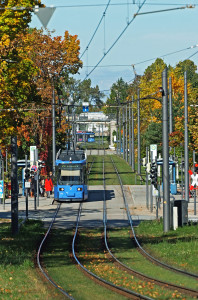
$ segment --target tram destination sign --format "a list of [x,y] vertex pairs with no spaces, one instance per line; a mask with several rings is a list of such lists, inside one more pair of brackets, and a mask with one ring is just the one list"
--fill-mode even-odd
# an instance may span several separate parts
[[82,166],[79,164],[62,164],[58,166],[63,170],[70,169],[78,169]]

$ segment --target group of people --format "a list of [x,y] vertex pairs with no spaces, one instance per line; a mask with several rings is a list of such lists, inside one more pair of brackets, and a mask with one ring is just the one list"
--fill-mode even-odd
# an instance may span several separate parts
[[[47,196],[47,198],[50,198],[50,196],[52,193],[53,189],[52,172],[50,172],[50,173],[45,180],[44,177],[41,177],[39,181],[39,194],[44,197],[45,196]],[[36,181],[34,177],[34,176],[30,178],[30,187],[29,194],[32,198],[33,197],[36,189],[37,189],[36,185]]]

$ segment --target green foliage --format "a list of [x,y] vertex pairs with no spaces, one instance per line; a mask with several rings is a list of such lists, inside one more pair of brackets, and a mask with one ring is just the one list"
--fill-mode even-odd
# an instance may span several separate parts
[[107,98],[106,105],[103,110],[105,114],[109,115],[109,116],[113,115],[116,116],[117,112],[117,108],[115,107],[110,107],[113,106],[119,106],[120,104],[121,103],[126,102],[127,97],[128,95],[128,91],[129,87],[127,83],[121,78],[117,80],[117,82],[112,85],[111,90],[110,96]]
[[60,92],[62,96],[62,100],[68,103],[70,99],[72,99],[74,104],[81,106],[75,108],[76,113],[78,114],[82,112],[82,103],[84,102],[88,102],[89,104],[89,111],[100,111],[103,104],[104,93],[100,91],[98,85],[94,87],[91,86],[91,80],[89,79],[81,81],[68,76],[67,77],[66,73],[62,81],[59,86]]
[[147,128],[144,135],[143,136],[142,141],[144,144],[144,149],[147,145],[148,147],[152,144],[157,144],[158,146],[158,151],[161,151],[162,149],[161,144],[162,146],[162,123],[151,123]]

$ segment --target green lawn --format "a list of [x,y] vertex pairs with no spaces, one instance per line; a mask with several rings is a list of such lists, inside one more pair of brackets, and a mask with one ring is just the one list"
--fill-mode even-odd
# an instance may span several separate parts
[[89,185],[102,185],[103,183],[102,179],[103,177],[103,158],[105,161],[105,171],[106,185],[118,185],[119,181],[114,169],[113,165],[111,161],[111,156],[114,161],[119,173],[121,177],[121,179],[124,185],[132,185],[136,184],[138,185],[143,184],[143,180],[142,182],[140,175],[139,177],[135,172],[132,172],[131,166],[123,159],[116,155],[109,155],[101,156],[93,155],[89,156],[88,155],[88,160],[89,166],[92,161],[94,158],[94,163],[89,176]]
[[[0,224],[0,299],[63,299],[65,298],[45,281],[41,280],[38,272],[35,268],[34,261],[36,250],[45,231],[41,222],[35,221],[30,221],[22,227],[19,233],[16,237],[12,237],[10,223],[6,223],[2,221]],[[60,286],[65,289],[76,299],[114,299],[123,299],[122,297],[94,283],[81,272],[76,264],[73,264],[73,259],[71,253],[71,245],[73,234],[72,230],[53,230],[42,257],[49,274],[56,282]],[[163,233],[162,222],[156,221],[151,221],[147,222],[142,222],[136,229],[137,234],[140,238],[142,244],[148,252],[168,263],[188,270],[195,273],[198,269],[198,225],[194,225],[181,227],[174,231]],[[162,289],[150,282],[146,283],[130,275],[117,269],[113,263],[108,261],[102,238],[103,229],[81,229],[79,237],[79,245],[77,249],[79,258],[87,268],[108,280],[134,290],[140,293],[144,290],[144,294],[157,299],[191,299],[180,294],[180,293]],[[130,228],[116,228],[108,231],[109,240],[111,249],[121,261],[134,268],[140,271],[161,279],[184,285],[198,290],[198,282],[190,278],[163,270],[151,264],[140,255],[136,250],[130,238]]]
[[10,223],[6,223],[1,220],[0,227],[0,299],[61,299],[59,293],[53,289],[49,288],[49,285],[41,279],[34,265],[35,250],[44,232],[43,225],[39,222],[29,221],[26,225],[21,227],[19,234],[14,238],[11,234],[11,228]]

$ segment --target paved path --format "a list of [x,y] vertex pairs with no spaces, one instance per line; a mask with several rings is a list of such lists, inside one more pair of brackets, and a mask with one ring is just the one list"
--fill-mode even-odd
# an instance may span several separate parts
[[[89,186],[89,200],[83,203],[83,208],[80,226],[98,227],[102,226],[103,196],[103,186]],[[156,219],[156,208],[155,204],[152,212],[146,208],[146,187],[140,185],[138,186],[125,186],[124,189],[130,211],[134,220]],[[108,224],[116,226],[126,225],[127,221],[126,213],[122,197],[120,186],[107,186],[106,196],[108,212]],[[50,222],[56,208],[56,205],[52,205],[52,195],[51,198],[41,197],[39,199],[39,206],[35,207],[34,198],[29,197],[29,201],[28,205],[29,209],[28,214],[29,218],[39,219],[47,223]],[[61,205],[61,210],[56,224],[67,224],[67,226],[74,226],[74,221],[75,223],[79,203],[66,203]],[[11,199],[7,199],[5,205],[0,204],[0,219],[11,219]],[[19,218],[25,218],[26,214],[26,209],[25,197],[18,197],[18,210]],[[191,198],[188,206],[188,212],[189,220],[198,221],[198,214],[194,216],[194,199]],[[159,211],[159,216],[163,215],[163,209],[161,204],[161,208]],[[175,199],[181,199],[180,194]],[[197,207],[198,209],[198,202]]]

